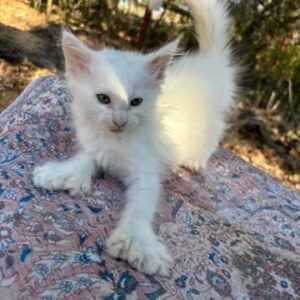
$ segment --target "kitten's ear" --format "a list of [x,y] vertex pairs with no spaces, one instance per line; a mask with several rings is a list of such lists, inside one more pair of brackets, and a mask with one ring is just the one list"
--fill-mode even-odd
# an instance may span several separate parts
[[178,45],[180,41],[180,38],[177,38],[177,39],[168,44],[156,51],[149,54],[148,55],[150,59],[150,61],[147,66],[150,73],[154,78],[154,79],[158,81],[164,78],[165,70],[172,60],[173,57],[177,52]]
[[66,63],[66,71],[72,75],[77,76],[88,75],[90,71],[91,59],[92,55],[92,51],[87,47],[69,31],[63,30],[62,35],[62,46],[65,59]]

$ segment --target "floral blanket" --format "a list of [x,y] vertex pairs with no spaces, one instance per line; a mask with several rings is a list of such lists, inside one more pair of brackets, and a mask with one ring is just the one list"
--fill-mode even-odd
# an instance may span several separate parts
[[103,243],[119,217],[124,201],[122,186],[113,179],[99,175],[91,192],[84,197],[72,197],[66,192],[51,192],[35,188],[31,179],[31,172],[35,165],[50,159],[64,160],[76,150],[76,145],[69,107],[70,99],[65,87],[65,81],[57,77],[42,77],[31,84],[8,109],[0,115],[0,299],[73,299],[216,299],[300,299],[300,196],[264,173],[220,148],[211,159],[206,170],[196,174],[181,168],[170,174],[164,185],[160,206],[155,221],[155,229],[168,247],[174,259],[171,278],[148,276],[133,269],[125,262],[113,259],[105,251]]

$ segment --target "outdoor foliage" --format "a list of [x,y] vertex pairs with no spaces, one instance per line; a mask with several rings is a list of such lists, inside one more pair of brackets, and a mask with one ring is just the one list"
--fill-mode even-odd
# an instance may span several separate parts
[[275,109],[279,108],[287,119],[294,123],[300,122],[300,0],[265,0],[261,1],[253,0],[247,0],[238,5],[233,6],[233,11],[236,18],[236,34],[235,39],[240,53],[245,59],[247,70],[246,74],[247,80],[245,87],[250,88],[249,93],[250,98],[255,104],[260,105],[269,109]]

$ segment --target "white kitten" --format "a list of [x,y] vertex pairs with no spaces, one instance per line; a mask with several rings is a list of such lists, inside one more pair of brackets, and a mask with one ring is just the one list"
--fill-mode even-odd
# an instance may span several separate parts
[[108,48],[100,51],[95,51],[88,48],[69,32],[63,32],[63,49],[66,61],[66,76],[69,89],[73,96],[72,109],[73,117],[81,149],[79,153],[65,162],[49,162],[35,169],[33,175],[34,185],[51,190],[68,189],[72,194],[87,192],[91,187],[92,177],[98,166],[119,177],[127,187],[126,195],[127,203],[119,223],[106,242],[107,250],[112,256],[124,259],[136,268],[149,274],[167,275],[171,264],[171,259],[165,247],[158,239],[151,225],[160,194],[160,183],[166,170],[172,166],[185,165],[195,169],[205,166],[207,160],[216,148],[225,126],[224,115],[231,103],[235,89],[234,77],[235,69],[231,66],[230,50],[227,46],[229,19],[224,3],[217,0],[186,0],[194,17],[196,30],[201,51],[182,57],[171,64],[178,45],[178,39],[157,51],[146,55],[134,52],[120,51]]

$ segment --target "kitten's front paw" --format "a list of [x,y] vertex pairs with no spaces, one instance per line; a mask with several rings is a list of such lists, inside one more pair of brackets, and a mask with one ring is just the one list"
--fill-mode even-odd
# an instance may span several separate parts
[[35,186],[39,187],[44,188],[51,191],[58,190],[68,190],[72,196],[73,195],[79,194],[81,195],[89,191],[91,187],[91,177],[86,174],[79,172],[75,170],[69,166],[63,163],[55,162],[49,162],[41,166],[36,167],[33,172],[33,182]]
[[163,276],[169,276],[172,260],[165,246],[160,242],[152,231],[147,233],[143,232],[138,232],[135,230],[126,230],[126,228],[117,228],[111,235],[106,242],[106,246],[109,254],[116,258],[120,258],[127,261],[135,268],[149,275],[156,274]]

